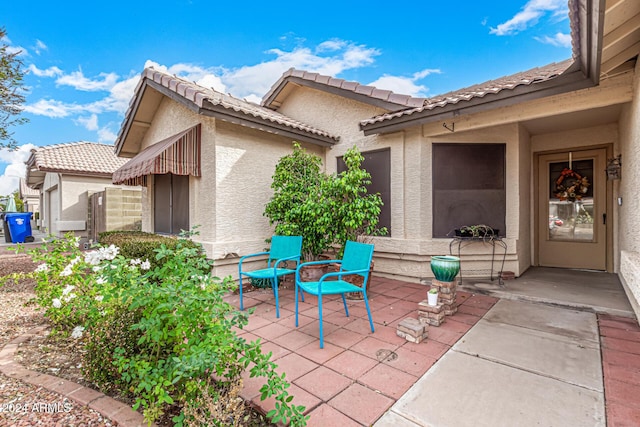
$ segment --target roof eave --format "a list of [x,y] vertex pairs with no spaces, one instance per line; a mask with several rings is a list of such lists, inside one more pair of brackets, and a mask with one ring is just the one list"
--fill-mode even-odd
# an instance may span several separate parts
[[340,139],[298,130],[266,120],[215,104],[205,101],[202,108],[198,110],[200,114],[262,131],[287,137],[302,142],[306,142],[325,147],[330,147],[336,144]]
[[75,170],[58,168],[46,167],[38,167],[36,171],[31,171],[27,173],[30,175],[35,175],[44,177],[47,173],[56,173],[66,175],[80,176],[101,177],[111,177],[112,173],[109,172],[91,171]]
[[390,111],[398,110],[400,108],[405,108],[408,106],[373,97],[366,94],[359,93],[349,90],[293,76],[287,76],[281,81],[262,102],[263,106],[277,111],[280,105],[276,103],[278,97],[288,84],[293,84],[299,86],[303,86],[322,91],[345,98],[350,99]]
[[483,97],[473,98],[467,101],[462,101],[431,109],[382,121],[360,125],[361,130],[367,135],[391,133],[405,129],[410,126],[416,126],[443,120],[449,120],[460,116],[483,112],[502,107],[512,106],[523,102],[582,89],[594,86],[591,80],[586,79],[582,71],[575,71],[550,80],[526,86],[522,86],[509,90],[503,90],[495,94],[488,94]]
[[120,135],[116,142],[115,150],[116,156],[124,156],[128,153],[123,152],[128,135],[135,120],[136,114],[141,105],[145,89],[150,88],[169,98],[174,101],[179,103],[195,113],[215,118],[248,127],[292,138],[301,141],[323,146],[334,146],[339,139],[296,130],[283,125],[278,125],[272,122],[212,103],[205,99],[201,106],[151,79],[144,77],[135,96],[135,100],[130,110],[130,114],[126,118]]

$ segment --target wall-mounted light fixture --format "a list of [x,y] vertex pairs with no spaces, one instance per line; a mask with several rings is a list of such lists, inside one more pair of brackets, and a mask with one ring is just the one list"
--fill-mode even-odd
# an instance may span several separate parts
[[619,156],[607,160],[607,164],[606,171],[608,181],[609,180],[616,180],[621,179],[621,155],[617,155]]

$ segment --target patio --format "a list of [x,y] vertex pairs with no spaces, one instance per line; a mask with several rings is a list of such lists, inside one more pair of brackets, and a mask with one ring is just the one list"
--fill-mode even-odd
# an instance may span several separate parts
[[[370,282],[368,293],[376,333],[371,333],[363,301],[348,300],[350,318],[345,316],[340,296],[324,297],[323,310],[325,337],[325,349],[319,349],[318,312],[316,297],[308,296],[306,302],[300,304],[299,328],[295,327],[294,285],[287,283],[280,287],[280,318],[276,320],[273,294],[270,289],[245,293],[244,306],[256,309],[248,324],[240,334],[248,340],[261,339],[263,351],[271,351],[279,372],[286,372],[287,378],[292,384],[290,394],[294,395],[296,404],[305,406],[310,415],[309,426],[328,425],[352,426],[371,425],[378,419],[497,302],[497,298],[457,291],[458,311],[438,327],[429,326],[428,339],[418,344],[412,343],[396,335],[396,329],[399,322],[408,317],[418,318],[418,303],[426,298],[427,286],[373,276]],[[250,378],[246,375],[242,397],[267,411],[273,408],[274,400],[260,401],[259,389],[264,382],[261,378]],[[239,306],[238,295],[228,297],[230,303]]]

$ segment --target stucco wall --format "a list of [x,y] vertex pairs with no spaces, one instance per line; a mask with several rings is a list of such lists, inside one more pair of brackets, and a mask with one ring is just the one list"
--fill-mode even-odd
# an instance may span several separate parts
[[61,236],[72,230],[76,236],[87,237],[87,224],[89,208],[88,194],[101,191],[108,187],[113,187],[110,178],[90,177],[67,175],[55,173],[46,173],[42,189],[43,195],[41,212],[42,226],[50,235]]
[[620,133],[620,151],[622,162],[622,175],[619,185],[619,192],[618,196],[622,198],[622,204],[618,208],[618,247],[620,251],[619,276],[637,316],[640,320],[640,240],[638,236],[638,227],[640,227],[640,199],[637,194],[640,187],[640,137],[640,61],[636,66],[633,89],[634,97],[632,103],[624,107],[619,125]]
[[60,216],[60,190],[59,192],[60,176],[56,173],[46,173],[42,189],[43,196],[41,214],[41,227],[48,233],[57,236],[56,222]]
[[63,234],[69,231],[73,231],[76,236],[87,238],[88,234],[87,226],[89,207],[89,194],[105,190],[108,187],[112,187],[111,178],[88,177],[67,175],[61,175],[60,192],[60,215],[57,228],[59,234]]
[[517,168],[518,184],[520,190],[518,193],[518,202],[519,206],[518,213],[518,234],[514,238],[514,245],[516,249],[517,257],[517,266],[514,273],[518,276],[528,269],[532,264],[533,258],[532,254],[534,249],[533,238],[534,230],[532,208],[533,210],[533,194],[534,184],[532,179],[533,175],[531,156],[531,141],[529,132],[524,126],[518,125],[518,137],[519,143]]

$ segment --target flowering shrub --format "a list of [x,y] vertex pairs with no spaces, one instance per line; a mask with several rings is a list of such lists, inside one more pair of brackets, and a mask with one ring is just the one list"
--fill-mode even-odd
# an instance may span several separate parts
[[[236,284],[229,278],[221,280],[211,275],[212,262],[207,259],[200,247],[185,239],[180,239],[174,247],[161,246],[154,255],[156,267],[152,269],[150,259],[125,259],[114,245],[81,253],[76,237],[68,236],[29,252],[34,260],[41,263],[33,274],[37,278],[36,299],[57,330],[88,343],[86,375],[108,389],[116,389],[135,398],[135,409],[142,408],[146,421],[152,422],[158,419],[169,405],[175,404],[190,409],[174,419],[176,425],[189,424],[198,419],[219,416],[217,409],[212,411],[213,405],[203,405],[198,408],[186,405],[205,396],[209,402],[221,401],[225,390],[235,389],[243,371],[251,366],[250,376],[263,376],[267,381],[260,391],[262,400],[275,395],[276,408],[266,415],[275,423],[282,421],[293,426],[304,426],[308,417],[303,415],[304,407],[293,405],[287,390],[290,386],[283,375],[276,374],[277,366],[270,360],[271,354],[263,354],[259,342],[248,342],[234,332],[248,323],[247,315],[224,301],[223,296],[234,290]],[[218,425],[232,424],[226,419]],[[110,366],[104,367],[105,360],[110,361]]]

